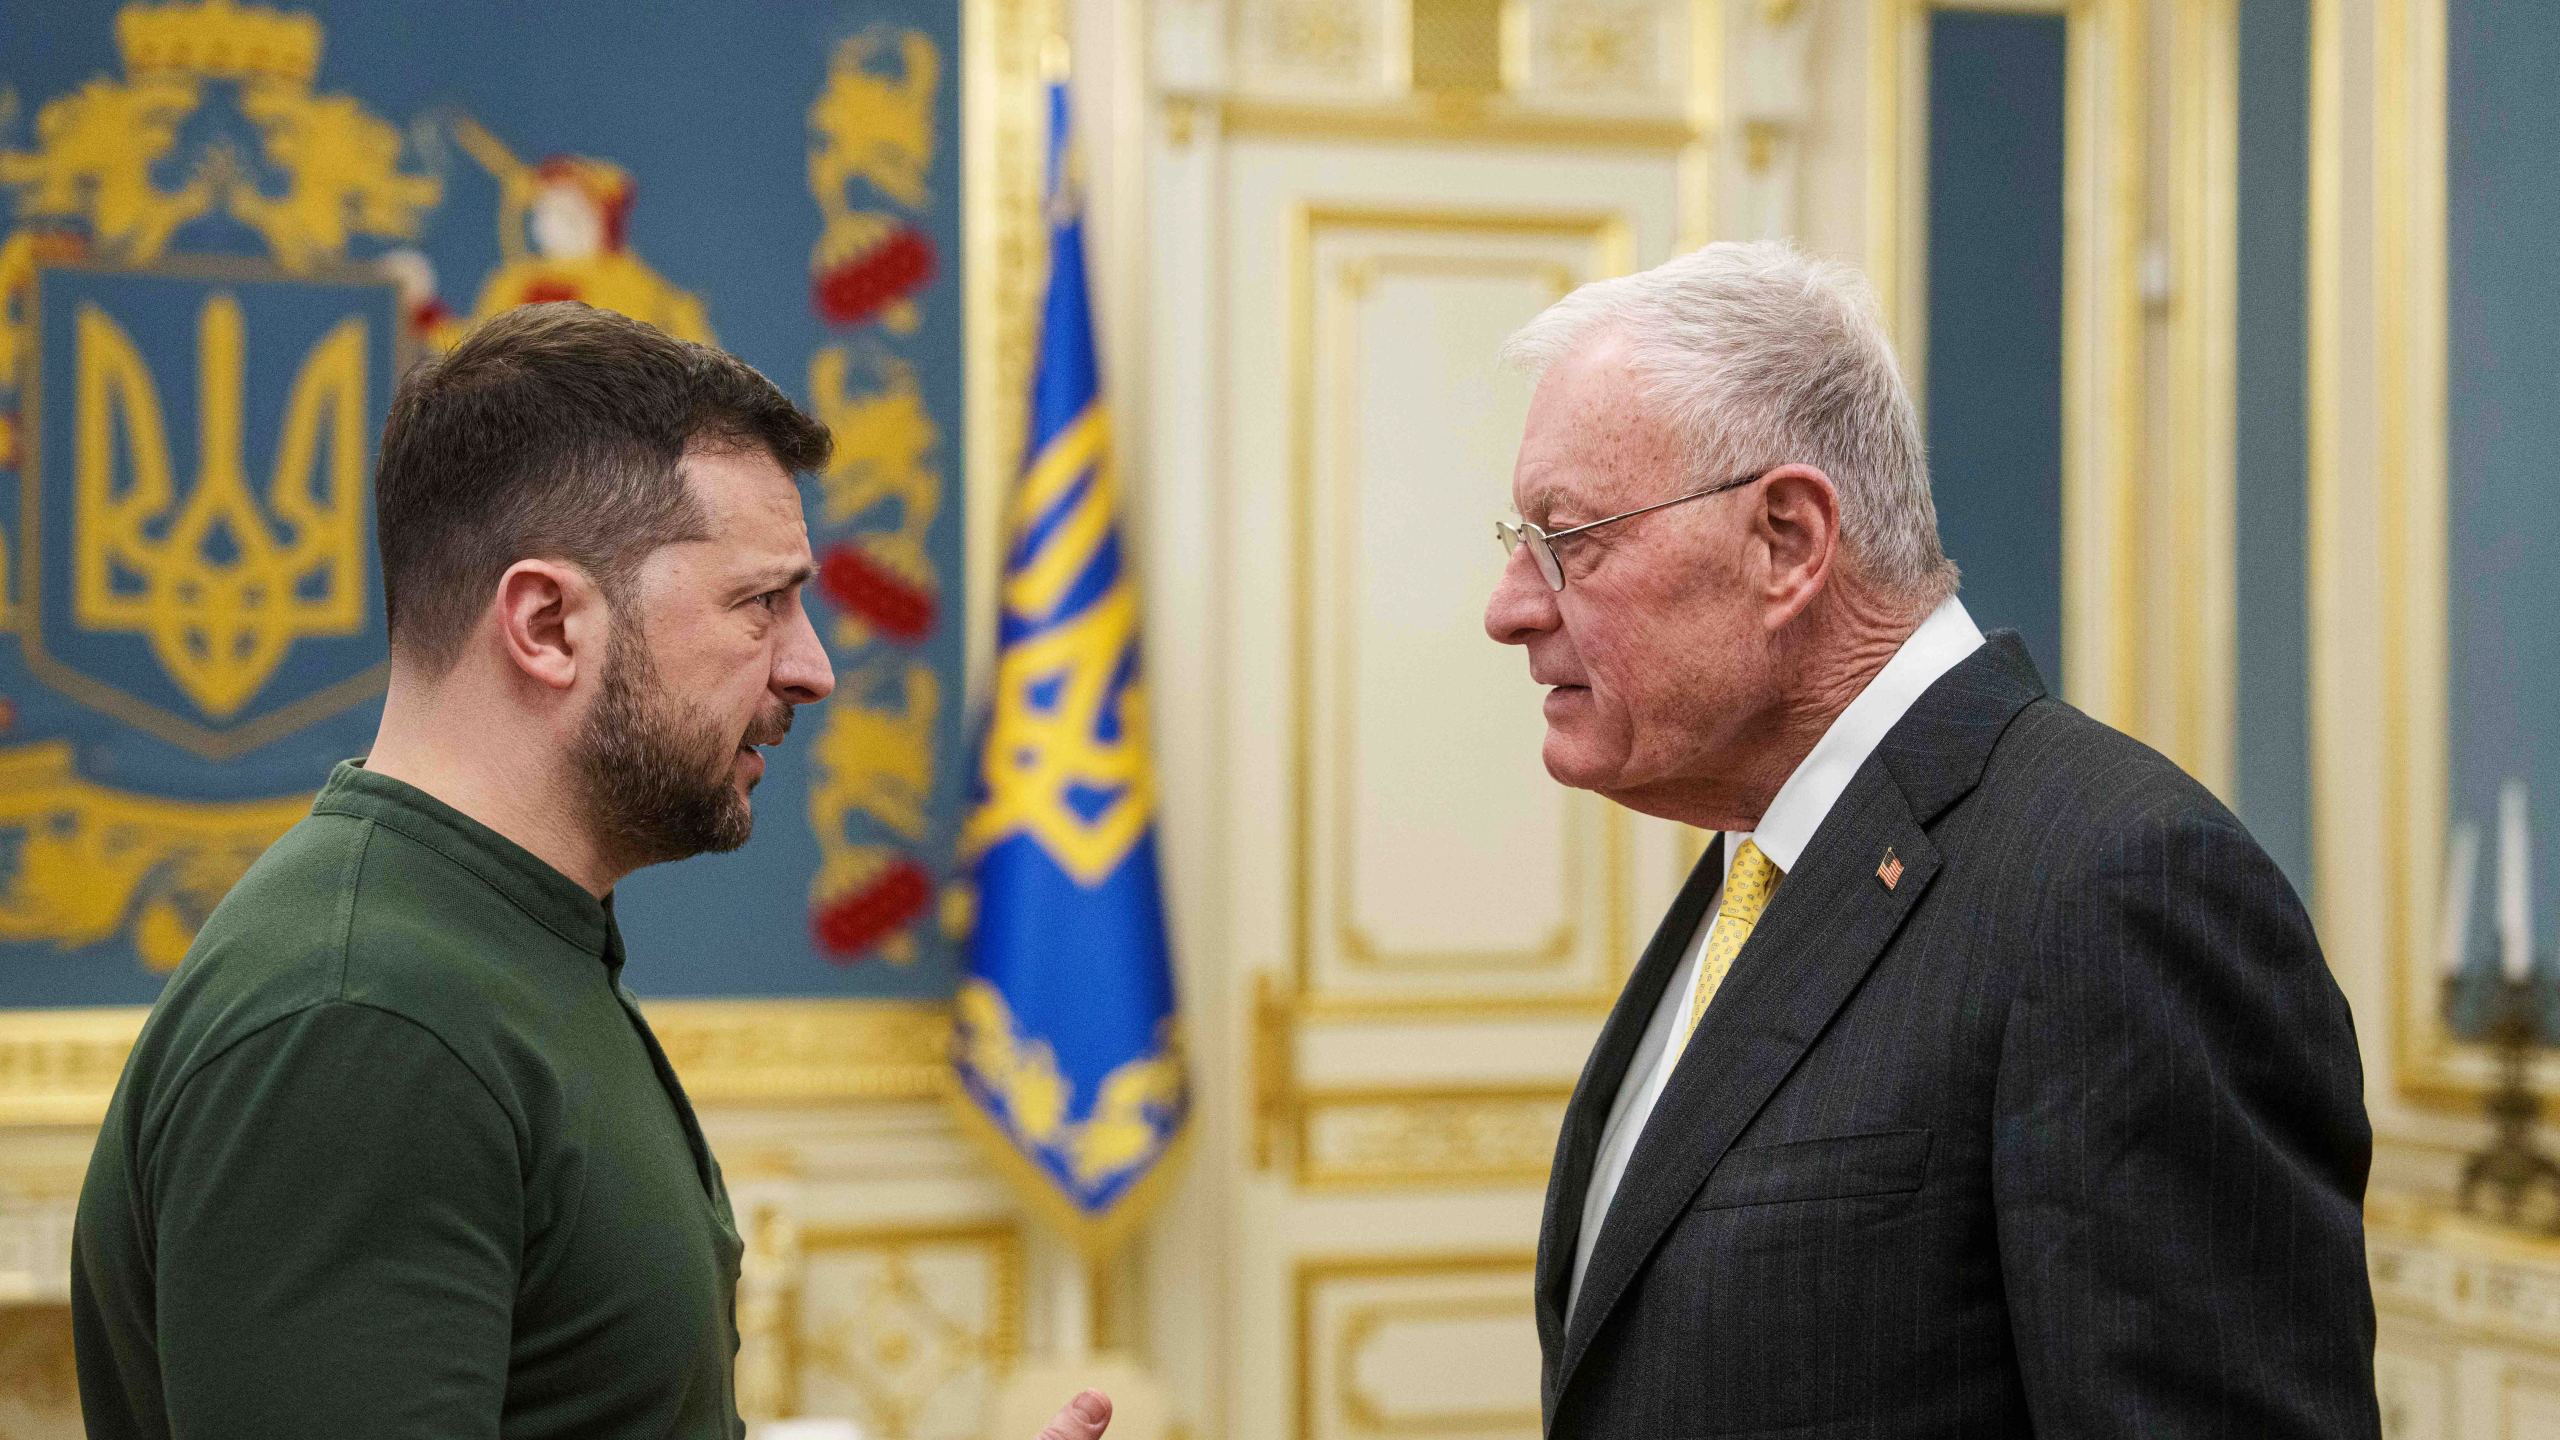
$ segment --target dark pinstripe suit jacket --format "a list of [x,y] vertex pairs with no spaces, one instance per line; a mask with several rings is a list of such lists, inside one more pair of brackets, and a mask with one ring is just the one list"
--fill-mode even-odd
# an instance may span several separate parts
[[[2375,1437],[2374,1322],[2359,1219],[2371,1148],[2352,1022],[2298,901],[2270,859],[2211,795],[2156,753],[2049,698],[2014,634],[2003,632],[1931,687],[1858,772],[1761,918],[1651,1115],[1598,1237],[1570,1324],[1564,1311],[1582,1204],[1607,1111],[1641,1033],[1719,881],[1711,851],[1667,915],[1603,1031],[1567,1113],[1547,1197],[1536,1293],[1548,1433],[1574,1437],[2276,1437]],[[1877,874],[1889,849],[1904,867],[1892,887]]]

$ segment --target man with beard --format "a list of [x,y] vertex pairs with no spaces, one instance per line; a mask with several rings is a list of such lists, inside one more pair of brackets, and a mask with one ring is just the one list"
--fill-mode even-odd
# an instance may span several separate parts
[[[400,384],[384,435],[375,489],[392,667],[379,735],[367,759],[338,766],[307,817],[265,854],[211,917],[141,1033],[102,1130],[81,1199],[74,1248],[74,1317],[83,1408],[92,1437],[736,1436],[734,1291],[742,1251],[719,1171],[674,1074],[628,989],[610,893],[635,868],[744,844],[766,747],[834,682],[800,595],[813,567],[794,474],[825,463],[829,434],[754,370],[721,352],[573,302],[502,314]],[[1098,1436],[1108,1406],[1087,1395],[1051,1427],[1058,1440]]]

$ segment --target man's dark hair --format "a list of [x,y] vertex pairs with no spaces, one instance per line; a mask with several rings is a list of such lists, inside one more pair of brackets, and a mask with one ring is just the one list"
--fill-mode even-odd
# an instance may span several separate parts
[[688,448],[763,449],[790,473],[820,469],[831,451],[830,433],[753,368],[712,346],[677,340],[649,325],[574,301],[511,309],[474,328],[450,353],[412,369],[393,396],[376,475],[376,532],[392,646],[434,674],[450,668],[500,576],[522,558],[543,557],[575,562],[615,601],[639,564],[660,546],[705,538],[706,520],[680,469]]

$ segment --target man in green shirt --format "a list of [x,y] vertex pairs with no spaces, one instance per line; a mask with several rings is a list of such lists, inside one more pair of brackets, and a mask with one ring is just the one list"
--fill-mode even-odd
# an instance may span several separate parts
[[[742,362],[604,311],[556,303],[507,312],[401,382],[383,439],[375,502],[393,661],[380,732],[366,761],[338,766],[307,817],[262,858],[211,917],[144,1027],[105,1121],[79,1205],[73,1315],[83,1410],[92,1437],[739,1437],[732,1381],[740,1245],[717,1163],[629,989],[610,891],[632,869],[745,842],[762,755],[834,681],[800,595],[813,570],[795,474],[825,463],[828,432]],[[1109,1406],[1090,1392],[1059,1413],[1050,1440],[1098,1437]]]

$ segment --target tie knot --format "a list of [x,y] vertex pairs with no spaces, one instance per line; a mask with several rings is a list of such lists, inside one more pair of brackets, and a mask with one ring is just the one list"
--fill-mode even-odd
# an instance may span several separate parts
[[1750,840],[1745,840],[1737,850],[1727,878],[1720,914],[1734,917],[1747,923],[1754,923],[1765,908],[1782,876],[1776,864]]

